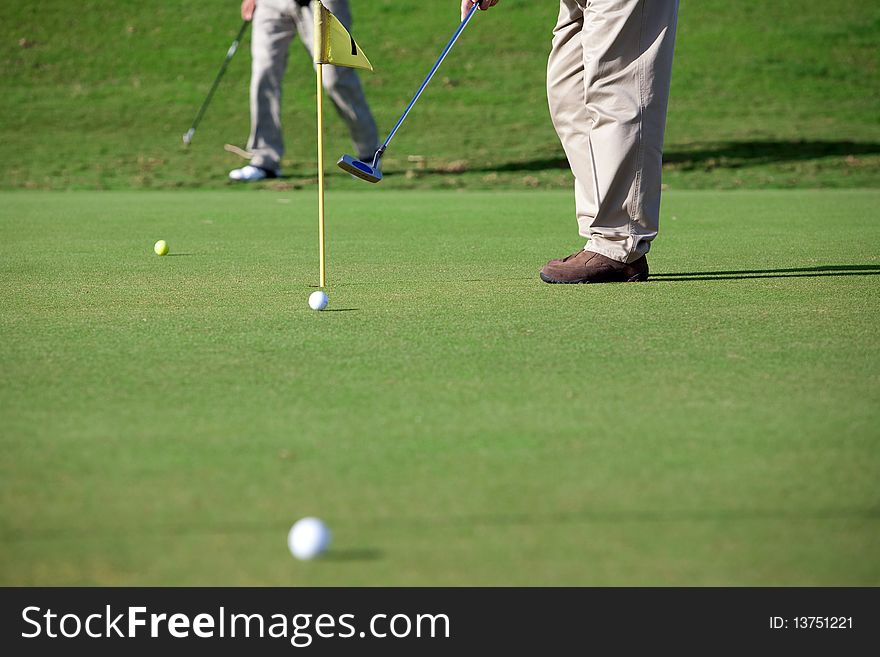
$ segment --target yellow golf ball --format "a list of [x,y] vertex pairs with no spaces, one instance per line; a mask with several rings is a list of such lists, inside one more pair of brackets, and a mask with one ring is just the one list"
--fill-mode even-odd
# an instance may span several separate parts
[[154,251],[157,255],[162,256],[166,255],[169,251],[169,247],[165,240],[160,240],[155,243],[154,247]]

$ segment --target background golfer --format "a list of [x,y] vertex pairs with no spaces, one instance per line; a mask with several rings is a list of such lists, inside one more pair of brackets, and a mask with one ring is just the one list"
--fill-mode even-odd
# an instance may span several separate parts
[[[310,54],[313,43],[313,15],[309,0],[259,0],[243,0],[241,7],[242,18],[253,21],[250,99],[251,129],[248,147],[253,156],[249,165],[229,172],[231,180],[254,181],[281,175],[281,159],[284,153],[281,119],[282,82],[287,65],[289,45],[297,34]],[[354,69],[326,66],[323,80],[328,96],[348,127],[354,146],[360,157],[371,160],[378,147],[378,131],[357,74]],[[324,4],[348,29],[351,25],[351,13],[348,0],[325,0]]]

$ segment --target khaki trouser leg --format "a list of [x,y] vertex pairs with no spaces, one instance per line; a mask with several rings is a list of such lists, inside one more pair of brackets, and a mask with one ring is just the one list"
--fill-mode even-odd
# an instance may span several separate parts
[[[281,119],[282,82],[287,65],[289,45],[295,34],[298,34],[307,50],[312,53],[314,27],[311,6],[301,6],[293,0],[261,0],[257,5],[253,20],[251,88],[250,92],[251,130],[248,147],[254,154],[250,164],[272,170],[278,170],[284,153]],[[378,147],[378,131],[357,74],[353,69],[325,65],[323,80],[328,96],[347,125],[359,157],[371,159]],[[325,0],[324,5],[337,16],[344,25],[351,27],[351,14],[347,0]]]
[[679,0],[562,0],[548,67],[548,96],[552,118],[575,177],[577,216],[581,235],[589,239],[586,249],[622,262],[634,262],[647,252],[658,231],[659,218],[663,143]]
[[251,44],[252,66],[250,98],[251,132],[247,148],[255,155],[251,161],[252,165],[275,171],[279,170],[284,148],[281,120],[282,81],[287,67],[289,45],[295,33],[295,25],[291,16],[284,11],[283,2],[263,0],[257,3],[253,19]]
[[[336,110],[346,124],[359,158],[370,161],[379,147],[377,126],[366,99],[357,73],[353,68],[329,66],[324,67],[323,77],[324,87]],[[314,29],[314,20],[311,4],[301,7],[297,5],[294,14],[298,33],[305,47],[313,59]],[[348,0],[324,0],[324,4],[340,21],[351,32],[352,18]]]

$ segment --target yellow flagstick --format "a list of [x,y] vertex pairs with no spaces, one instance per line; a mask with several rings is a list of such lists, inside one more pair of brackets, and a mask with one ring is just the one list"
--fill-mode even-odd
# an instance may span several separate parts
[[318,63],[316,67],[317,89],[317,124],[318,172],[319,198],[318,202],[319,212],[319,252],[320,274],[320,287],[324,288],[326,284],[325,245],[325,217],[324,188],[324,163],[323,124],[323,64]]
[[314,17],[314,61],[316,65],[317,95],[317,120],[319,211],[319,241],[320,287],[324,288],[326,284],[325,239],[325,193],[323,123],[323,64],[330,64],[373,71],[372,65],[342,23],[317,0],[312,5]]

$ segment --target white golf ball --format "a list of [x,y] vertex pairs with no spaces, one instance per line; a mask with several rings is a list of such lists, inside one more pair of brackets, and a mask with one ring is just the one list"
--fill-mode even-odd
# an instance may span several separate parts
[[322,291],[314,291],[309,297],[308,302],[311,309],[318,311],[325,309],[329,302],[328,296]]
[[331,540],[331,533],[329,529],[319,518],[307,517],[299,520],[291,527],[288,536],[288,547],[293,556],[301,560],[310,560],[322,554],[329,548]]

